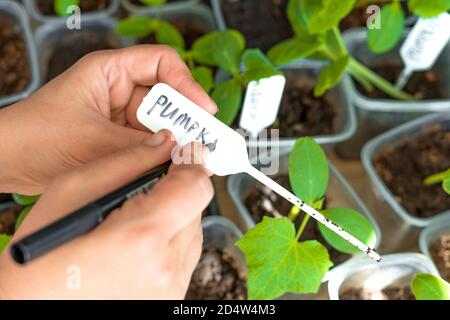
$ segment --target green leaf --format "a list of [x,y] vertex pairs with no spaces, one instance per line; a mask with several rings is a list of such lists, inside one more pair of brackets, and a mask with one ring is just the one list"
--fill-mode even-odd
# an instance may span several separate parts
[[54,9],[57,15],[60,16],[68,16],[70,13],[68,10],[70,6],[78,6],[80,1],[78,0],[55,0],[54,3]]
[[3,251],[10,241],[12,237],[8,235],[4,234],[0,234],[0,253],[3,252]]
[[192,70],[192,74],[194,78],[202,87],[206,92],[210,92],[214,85],[212,69],[202,66],[198,66],[200,67],[197,67]]
[[[352,209],[342,208],[328,208],[328,209],[321,211],[325,216],[364,243],[370,247],[374,246],[376,242],[376,232],[368,219],[358,212]],[[319,229],[322,235],[329,244],[337,250],[349,254],[356,254],[360,252],[360,250],[352,245],[322,224],[319,224]]]
[[194,59],[197,63],[206,65],[211,66],[216,66],[216,62],[214,58],[214,47],[218,32],[213,32],[205,35],[197,39],[193,44],[191,50],[192,55]]
[[242,62],[246,70],[242,75],[243,79],[247,83],[276,75],[283,74],[275,68],[268,59],[261,51],[260,49],[247,49],[242,56]]
[[40,196],[38,195],[32,196],[28,196],[17,194],[12,194],[12,197],[14,201],[18,204],[22,206],[26,206],[31,205],[37,202]]
[[412,290],[417,300],[450,300],[450,284],[433,275],[427,274],[418,274],[413,277],[412,283]]
[[264,217],[262,222],[258,224],[252,229],[240,240],[236,244],[244,254],[248,265],[248,293],[249,299],[272,299],[280,296],[287,292],[298,293],[315,293],[319,290],[323,277],[333,264],[330,260],[326,248],[316,241],[297,242],[294,224],[287,218],[276,219],[268,217]]
[[21,212],[18,217],[15,224],[15,230],[17,231],[24,220],[28,215],[30,211],[33,207],[34,206],[30,205],[26,207],[25,207]]
[[379,54],[387,52],[394,48],[400,40],[405,27],[405,15],[400,3],[398,2],[393,2],[393,3],[384,5],[381,11],[381,29],[368,29],[368,48],[375,53]]
[[168,2],[166,1],[168,0],[140,0],[141,3],[147,6],[157,6],[162,5]]
[[118,23],[115,29],[116,34],[122,36],[138,38],[146,37],[155,31],[155,27],[157,24],[153,19],[145,17],[133,17],[122,20]]
[[156,39],[159,44],[165,44],[177,49],[184,49],[185,45],[184,40],[182,35],[174,26],[167,22],[160,20],[155,31]]
[[314,91],[314,96],[319,97],[323,95],[326,91],[336,86],[340,81],[342,77],[345,73],[347,66],[349,62],[349,56],[345,56],[332,62],[327,66],[322,69]]
[[296,35],[303,36],[309,33],[308,27],[310,19],[314,16],[320,11],[322,5],[321,0],[289,0],[288,4],[287,11],[288,18],[292,27]]
[[445,192],[450,195],[450,177],[448,177],[443,180],[442,186]]
[[313,205],[324,197],[328,184],[328,180],[329,174],[327,158],[323,150],[312,138],[306,137],[297,140],[291,153],[289,159],[289,180],[294,194],[310,205]]
[[217,118],[227,125],[231,125],[237,116],[241,105],[242,99],[242,89],[238,80],[232,79],[233,80],[228,80],[221,83],[216,86],[211,95],[211,98],[215,101],[218,106],[219,110],[216,114],[216,118]]
[[317,38],[308,36],[298,36],[293,38],[285,40],[276,45],[269,50],[267,55],[270,61],[276,66],[281,66],[298,60],[309,56],[316,52],[322,44]]
[[442,13],[450,10],[450,0],[409,0],[408,3],[409,9],[416,15],[421,17],[428,18],[436,16]]
[[352,10],[356,0],[320,0],[322,1],[313,0],[322,3],[320,10],[313,15],[311,17],[308,23],[308,29],[309,33],[313,34],[324,33],[329,30],[335,27],[338,27],[341,20],[349,14]]
[[214,41],[213,52],[213,57],[215,62],[220,68],[229,73],[234,74],[239,73],[240,64],[240,60],[241,54],[243,50],[242,46],[242,42],[237,32],[222,31],[224,32],[218,32],[217,37]]

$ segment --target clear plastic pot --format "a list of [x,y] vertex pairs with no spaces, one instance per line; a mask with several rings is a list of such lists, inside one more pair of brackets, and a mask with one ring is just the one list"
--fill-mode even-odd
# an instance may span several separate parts
[[377,199],[376,204],[376,210],[386,212],[397,215],[403,220],[405,228],[396,230],[396,236],[400,236],[400,232],[406,231],[408,226],[423,227],[427,226],[444,214],[450,214],[450,210],[429,218],[422,218],[416,217],[408,212],[396,201],[394,196],[384,183],[376,171],[373,164],[373,158],[376,153],[385,146],[390,145],[401,139],[420,133],[422,129],[430,126],[434,124],[440,124],[445,128],[450,129],[450,112],[434,114],[411,121],[387,132],[373,139],[364,146],[361,157],[366,171],[374,188]]
[[7,19],[12,21],[18,29],[22,32],[27,52],[27,60],[30,77],[29,83],[25,89],[19,92],[0,97],[0,108],[14,103],[31,95],[39,86],[40,78],[37,56],[37,53],[27,15],[23,7],[15,1],[0,1],[0,19]]
[[[354,209],[364,215],[370,222],[375,229],[377,240],[375,248],[379,247],[381,240],[381,231],[375,219],[361,200],[338,170],[330,163],[330,169],[329,184],[327,194],[327,203],[329,207],[342,207]],[[248,193],[251,188],[259,183],[247,174],[238,174],[228,178],[227,188],[233,202],[238,209],[239,217],[242,221],[242,224],[247,230],[255,226],[255,222],[243,201],[243,197]],[[289,152],[280,155],[280,165],[279,174],[288,174],[288,166]],[[334,272],[359,255],[356,255],[345,262],[332,268],[325,277],[324,281],[328,280]]]
[[421,251],[433,262],[435,266],[438,271],[437,265],[432,256],[430,249],[434,244],[441,236],[446,234],[450,234],[450,214],[446,214],[439,217],[421,232],[419,239],[419,246]]
[[[40,12],[35,0],[23,0],[23,1],[28,13],[32,18],[40,23],[56,23],[65,22],[67,18],[58,16],[49,15],[45,15],[41,12]],[[104,10],[82,13],[82,20],[83,22],[91,20],[100,21],[106,18],[111,17],[115,14],[118,9],[120,4],[118,0],[110,0],[109,6]]]
[[409,286],[414,274],[423,273],[438,275],[437,271],[429,259],[421,254],[411,253],[398,253],[396,254],[384,255],[381,262],[376,262],[366,258],[360,258],[353,261],[334,273],[328,283],[328,289],[330,300],[340,300],[340,293],[347,288],[363,288],[368,290],[377,292],[392,285]]
[[149,7],[136,5],[129,0],[121,0],[122,5],[129,13],[133,14],[140,13],[141,11],[157,13],[159,12],[163,12],[167,10],[176,9],[181,9],[186,8],[199,3],[201,0],[182,0],[171,2],[169,2],[162,6]]
[[[313,137],[318,143],[327,147],[331,147],[352,137],[356,129],[356,119],[353,106],[349,97],[341,84],[328,91],[336,108],[336,116],[333,125],[334,134],[315,136]],[[292,72],[300,78],[304,78],[306,82],[316,83],[321,67],[323,67],[323,62],[311,60],[303,60],[280,68],[281,71]],[[260,139],[256,140],[249,140],[247,144],[251,148],[260,148],[262,149],[279,148],[284,151],[292,148],[299,137],[280,137],[279,141],[265,140]],[[220,72],[216,78],[216,82],[220,82],[229,77],[225,72]]]
[[[360,151],[365,142],[377,135],[387,130],[414,119],[432,112],[450,112],[450,95],[444,100],[431,100],[403,101],[391,99],[372,99],[367,97],[360,93],[356,87],[354,80],[350,77],[343,78],[343,86],[355,106],[357,122],[357,129],[355,135],[350,139],[337,147],[339,154],[345,157],[355,158],[359,156]],[[376,55],[369,50],[366,43],[367,35],[367,29],[353,29],[344,33],[344,40],[349,51],[354,57],[365,65],[369,65],[375,62],[397,62],[401,63],[401,58],[398,53],[403,41],[393,50],[388,53],[380,55]],[[442,85],[446,92],[450,93],[450,83],[448,80],[450,76],[450,44],[448,44],[444,51],[440,56],[433,69],[438,75]],[[403,40],[407,37],[408,32],[404,33]]]
[[55,47],[61,40],[63,38],[75,33],[96,33],[104,35],[107,37],[111,37],[112,41],[117,43],[118,47],[123,47],[134,44],[128,39],[124,39],[118,36],[114,33],[114,29],[117,22],[115,19],[106,18],[98,21],[87,21],[83,24],[83,28],[80,30],[71,30],[67,29],[64,22],[46,24],[39,27],[35,33],[35,38],[38,51],[38,57],[41,70],[42,80],[42,84],[44,84],[46,77],[49,57],[53,54]]

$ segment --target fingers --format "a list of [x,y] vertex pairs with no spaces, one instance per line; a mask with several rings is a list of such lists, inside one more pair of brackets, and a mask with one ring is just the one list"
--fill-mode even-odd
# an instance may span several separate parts
[[170,134],[166,131],[162,131],[152,136],[146,145],[126,149],[101,159],[79,167],[64,174],[54,180],[47,189],[33,209],[37,211],[41,210],[42,214],[33,221],[31,214],[19,231],[27,233],[29,228],[37,229],[61,217],[66,214],[75,210],[92,201],[97,199],[110,192],[130,182],[149,170],[165,162],[170,159],[170,152],[173,147],[173,143]]

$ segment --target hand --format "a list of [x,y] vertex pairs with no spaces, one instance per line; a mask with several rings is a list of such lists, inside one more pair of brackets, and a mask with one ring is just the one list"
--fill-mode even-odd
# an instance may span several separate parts
[[[0,257],[0,298],[11,299],[184,299],[192,273],[200,257],[202,239],[201,214],[211,199],[213,191],[209,178],[201,166],[184,165],[172,168],[147,194],[138,195],[110,214],[103,223],[91,232],[68,243],[24,266],[17,265],[11,258],[8,247]],[[165,161],[165,155],[174,145],[166,139],[159,147],[140,146],[122,151],[67,172],[55,179],[41,197],[21,226],[12,241],[17,240],[136,178],[141,174]],[[68,274],[72,265],[79,271],[80,289],[66,286],[72,275]],[[155,146],[163,140],[159,135],[153,142]],[[164,136],[164,131],[156,134]]]
[[0,149],[2,153],[0,160],[0,192],[16,192],[29,195],[40,194],[51,180],[60,173],[126,147],[146,144],[151,135],[137,122],[136,111],[143,98],[149,91],[148,87],[160,82],[167,83],[211,113],[216,112],[216,106],[204,91],[193,79],[189,70],[176,51],[166,46],[143,45],[125,49],[101,51],[87,55],[66,72],[49,83],[29,98],[0,111]]

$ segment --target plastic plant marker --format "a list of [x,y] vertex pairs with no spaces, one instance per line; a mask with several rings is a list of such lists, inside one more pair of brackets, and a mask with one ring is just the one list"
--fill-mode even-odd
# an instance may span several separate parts
[[450,14],[446,13],[443,13],[435,18],[425,19],[419,19],[400,50],[400,54],[404,62],[405,66],[396,83],[396,87],[400,89],[404,87],[414,71],[422,71],[430,69],[434,64],[446,45],[450,38]]
[[245,172],[253,177],[286,199],[306,213],[330,229],[375,260],[380,261],[381,257],[376,251],[366,245],[287,190],[265,175],[250,164],[247,151],[245,139],[240,135],[172,88],[165,84],[160,83],[154,86],[145,98],[137,111],[137,118],[143,125],[154,132],[164,129],[171,131],[179,145],[185,145],[192,142],[198,142],[207,147],[210,151],[206,161],[205,167],[216,175],[222,176]]

